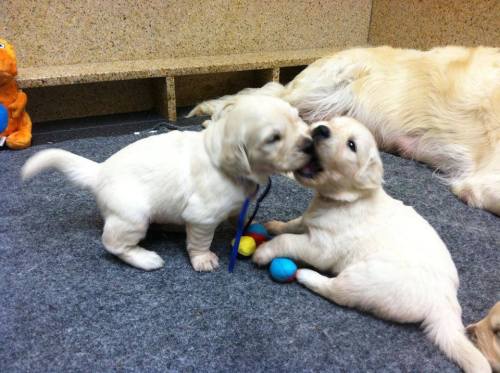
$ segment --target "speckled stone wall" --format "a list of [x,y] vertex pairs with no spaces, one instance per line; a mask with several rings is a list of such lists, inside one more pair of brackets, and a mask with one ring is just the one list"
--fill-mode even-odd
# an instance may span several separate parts
[[[339,48],[366,44],[371,10],[371,0],[252,0],[169,0],[1,0],[2,12],[0,19],[0,34],[16,46],[19,67],[38,67],[73,64],[232,54],[332,47]],[[35,123],[47,120],[152,109],[155,105],[150,81],[146,80],[129,81],[28,89],[28,108]],[[202,86],[196,87],[196,79],[185,78],[179,79],[178,103],[187,104],[217,93],[232,92],[257,81],[250,81],[252,73],[229,73],[222,77],[204,77]]]
[[400,47],[427,49],[435,46],[451,44],[471,46],[481,45],[500,46],[500,0],[373,0],[371,22],[368,42],[373,45],[390,45]]
[[27,109],[34,123],[60,119],[84,117],[94,115],[102,115],[127,112],[134,112],[152,109],[154,100],[152,86],[153,80],[136,79],[132,80],[105,82],[85,84],[62,86],[56,86],[26,89],[28,96],[28,102]]
[[49,64],[72,64],[93,62],[227,54],[266,51],[352,46],[366,43],[371,5],[371,0],[328,0],[324,1],[302,0],[214,0],[210,1],[192,0],[66,0],[62,1],[44,0],[2,0],[2,15],[0,19],[0,34],[14,43],[17,48],[20,66],[43,66]]

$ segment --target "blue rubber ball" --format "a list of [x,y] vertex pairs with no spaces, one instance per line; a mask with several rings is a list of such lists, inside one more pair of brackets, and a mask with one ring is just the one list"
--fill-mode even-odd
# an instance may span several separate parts
[[8,124],[8,111],[6,107],[4,105],[0,103],[0,132],[3,132],[6,128]]
[[297,269],[297,265],[290,259],[286,258],[276,258],[272,260],[269,268],[270,274],[273,280],[280,282],[290,282],[294,280]]
[[265,227],[261,224],[251,224],[245,232],[246,233],[256,233],[265,236],[268,240],[269,236],[269,235]]

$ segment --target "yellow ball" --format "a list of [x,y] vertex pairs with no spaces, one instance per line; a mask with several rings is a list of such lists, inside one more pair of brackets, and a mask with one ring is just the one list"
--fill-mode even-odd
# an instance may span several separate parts
[[[256,250],[257,245],[255,241],[252,237],[248,236],[242,236],[240,240],[239,246],[238,249],[238,253],[243,256],[251,256]],[[234,245],[234,238],[231,242],[231,245]]]

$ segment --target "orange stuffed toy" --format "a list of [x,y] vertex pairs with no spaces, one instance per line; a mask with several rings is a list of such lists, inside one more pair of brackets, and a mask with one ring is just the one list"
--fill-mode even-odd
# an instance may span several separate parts
[[32,133],[31,135],[32,125],[30,117],[25,111],[25,107],[27,102],[27,96],[22,90],[18,89],[15,78],[17,74],[16,57],[13,47],[9,43],[0,38],[0,103],[4,105],[8,111],[8,124],[4,131],[0,133],[0,140],[5,137],[7,146],[12,149],[23,149],[29,147],[31,143]]

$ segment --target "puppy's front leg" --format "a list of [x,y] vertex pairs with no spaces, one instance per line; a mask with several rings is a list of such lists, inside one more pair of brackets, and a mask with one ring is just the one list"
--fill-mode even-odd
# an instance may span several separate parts
[[274,220],[265,223],[265,226],[269,233],[275,235],[279,235],[284,233],[288,233],[299,234],[306,233],[307,229],[303,222],[303,217],[298,217],[298,218],[285,222]]
[[218,258],[210,249],[216,226],[211,225],[187,224],[186,226],[187,242],[187,248],[191,263],[193,267],[196,271],[212,271],[219,267]]
[[307,261],[308,252],[311,250],[310,247],[311,246],[309,236],[308,234],[282,234],[263,244],[259,247],[251,259],[258,265],[267,265],[273,258],[280,257],[287,257]]

